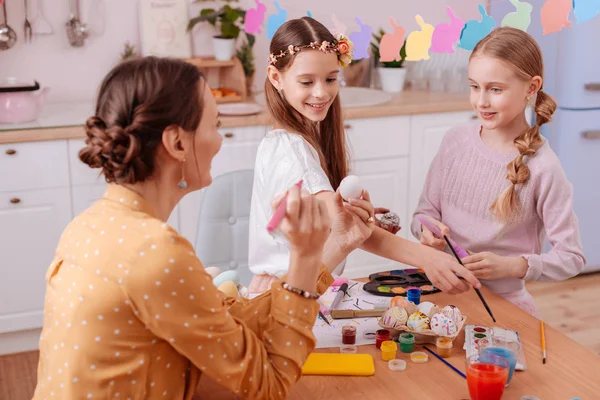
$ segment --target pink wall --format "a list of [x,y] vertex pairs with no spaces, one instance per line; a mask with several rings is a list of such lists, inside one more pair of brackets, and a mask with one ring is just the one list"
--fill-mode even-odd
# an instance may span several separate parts
[[[45,15],[54,27],[54,36],[34,37],[34,43],[24,44],[22,30],[24,10],[22,0],[6,0],[8,9],[8,22],[17,32],[19,39],[16,45],[9,50],[0,52],[0,81],[9,76],[31,80],[36,78],[41,84],[51,88],[50,101],[84,101],[93,99],[98,85],[109,69],[118,63],[123,44],[127,41],[138,44],[137,0],[94,0],[104,5],[106,12],[105,34],[87,40],[83,48],[71,48],[67,41],[64,25],[69,16],[69,0],[40,0],[44,5]],[[348,0],[279,0],[282,7],[289,11],[288,19],[306,15],[306,10],[311,10],[313,16],[332,28],[331,14],[335,13],[346,26],[348,33],[358,29],[354,19],[357,14],[363,21],[373,26],[374,30],[380,28],[389,29],[388,19],[390,15],[409,32],[419,29],[413,17],[419,13],[428,23],[435,24],[447,21],[445,8],[448,4],[462,20],[478,18],[477,4],[487,2],[483,0],[372,0],[368,1]],[[212,51],[210,37],[211,27],[207,26],[193,30],[192,41],[195,55],[209,55]],[[265,75],[264,68],[268,46],[265,28],[255,47],[258,86],[262,86]],[[89,10],[93,0],[81,0],[82,20],[90,21]],[[265,0],[268,9],[267,16],[276,10],[272,1]],[[254,0],[241,0],[241,4],[248,8],[254,5]],[[196,14],[199,7],[195,4],[190,4],[190,11]],[[28,0],[33,10],[35,1]],[[36,13],[32,10],[31,17]]]

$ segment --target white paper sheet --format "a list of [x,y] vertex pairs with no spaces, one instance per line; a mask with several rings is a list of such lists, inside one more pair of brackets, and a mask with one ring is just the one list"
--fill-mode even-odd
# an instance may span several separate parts
[[[381,328],[378,324],[378,318],[374,317],[370,318],[340,319],[333,320],[331,327],[319,317],[318,317],[313,328],[313,332],[317,339],[317,348],[341,347],[342,343],[342,335],[341,330],[343,325],[352,324],[357,328],[356,341],[355,345],[371,344],[375,344],[375,339],[366,339],[362,336],[367,332],[374,332]],[[353,281],[349,281],[347,294],[342,300],[338,309],[350,309],[357,310],[361,309],[388,308],[391,298],[371,294],[362,290],[363,283]],[[327,308],[329,308],[337,293],[337,288],[330,288],[320,297],[319,301]]]

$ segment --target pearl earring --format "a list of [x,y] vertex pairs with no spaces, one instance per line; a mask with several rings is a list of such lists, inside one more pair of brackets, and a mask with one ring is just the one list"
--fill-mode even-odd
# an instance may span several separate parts
[[181,178],[178,184],[179,189],[183,190],[187,188],[188,184],[184,176],[184,169],[185,157],[181,162]]

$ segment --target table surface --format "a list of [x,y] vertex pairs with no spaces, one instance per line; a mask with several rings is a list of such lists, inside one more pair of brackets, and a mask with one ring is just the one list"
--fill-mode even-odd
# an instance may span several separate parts
[[[494,314],[497,322],[493,322],[474,291],[458,295],[438,293],[422,298],[442,306],[449,304],[457,305],[467,318],[467,324],[501,327],[518,331],[523,343],[528,370],[516,371],[509,387],[505,390],[503,399],[519,399],[525,395],[534,395],[542,400],[557,399],[570,400],[576,398],[583,400],[600,399],[600,356],[549,326],[545,326],[547,353],[547,363],[542,363],[539,320],[484,287],[481,291]],[[423,365],[410,362],[410,354],[397,353],[397,358],[407,360],[407,369],[401,372],[390,371],[375,345],[358,346],[358,353],[372,354],[375,362],[375,375],[367,377],[327,376],[303,376],[291,390],[288,399],[386,399],[391,398],[460,400],[469,398],[466,380],[429,353],[429,361]],[[465,373],[464,329],[455,340],[452,356],[446,360]],[[198,390],[204,400],[207,393],[214,393],[215,398],[236,398],[209,380],[203,377]],[[315,352],[339,352],[339,348],[315,349]],[[415,345],[415,351],[423,350],[421,345]],[[435,345],[427,345],[431,350],[435,351]]]

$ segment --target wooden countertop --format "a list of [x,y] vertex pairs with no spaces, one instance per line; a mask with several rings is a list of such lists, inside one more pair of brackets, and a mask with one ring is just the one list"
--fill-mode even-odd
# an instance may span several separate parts
[[[543,400],[554,399],[570,400],[576,398],[583,400],[597,399],[600,392],[600,381],[597,376],[600,369],[600,357],[581,345],[549,326],[545,327],[548,356],[546,365],[542,364],[539,327],[539,321],[508,301],[482,287],[482,293],[497,319],[495,325],[473,291],[457,296],[442,293],[426,296],[426,300],[442,305],[451,304],[457,305],[467,317],[467,323],[488,326],[498,326],[518,331],[523,342],[528,370],[516,371],[509,387],[505,389],[503,399],[518,400],[525,395],[533,395]],[[303,376],[292,389],[287,399],[331,399],[350,400],[403,398],[408,399],[426,399],[465,400],[470,399],[466,380],[430,354],[427,364],[413,364],[408,355],[398,351],[397,357],[407,361],[407,369],[401,372],[391,372],[374,345],[358,346],[358,352],[373,355],[375,362],[375,375],[370,377],[312,376]],[[203,399],[234,399],[237,397],[203,376],[198,391]],[[464,332],[455,341],[452,355],[447,361],[465,373]],[[338,348],[314,350],[318,352],[339,352]],[[422,350],[422,346],[416,345],[415,350]],[[435,351],[435,346],[430,344],[429,348]]]
[[[344,118],[349,119],[371,118],[419,114],[467,111],[472,110],[467,94],[420,92],[412,92],[408,91],[392,95],[392,101],[374,106],[346,108],[344,112]],[[88,115],[87,110],[92,108],[88,105],[67,105],[73,109],[73,117],[57,118],[46,124],[38,123],[17,125],[13,128],[9,125],[0,125],[0,144],[80,138],[84,138],[83,124]],[[271,125],[270,118],[266,110],[258,114],[250,116],[226,116],[221,118],[223,128],[262,125]],[[51,107],[48,112],[53,112]]]

